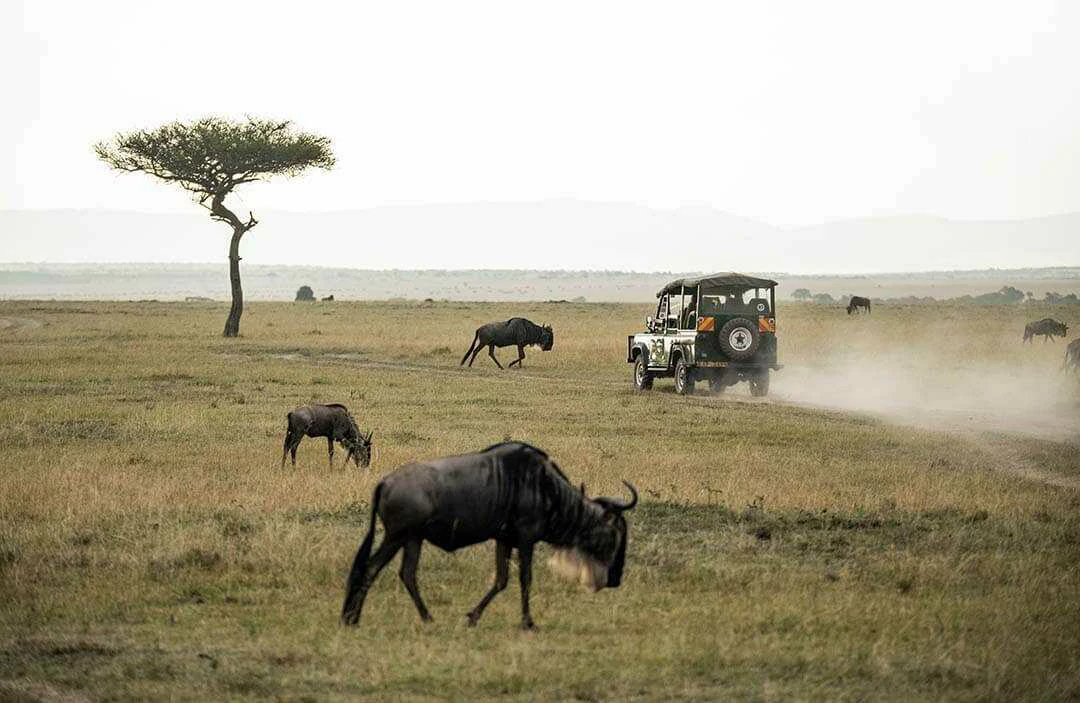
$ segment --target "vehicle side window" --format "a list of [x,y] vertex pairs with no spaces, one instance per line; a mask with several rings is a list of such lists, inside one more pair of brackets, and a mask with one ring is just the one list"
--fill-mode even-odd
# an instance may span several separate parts
[[697,320],[696,299],[696,291],[692,291],[685,299],[685,306],[681,314],[682,329],[687,330],[692,330],[696,329]]
[[667,320],[669,313],[669,296],[665,294],[660,297],[653,325],[652,331],[657,332],[663,332],[667,325]]
[[669,331],[677,329],[678,325],[678,312],[676,302],[678,301],[671,296],[665,294],[666,306],[666,312],[663,318],[664,322],[664,329]]

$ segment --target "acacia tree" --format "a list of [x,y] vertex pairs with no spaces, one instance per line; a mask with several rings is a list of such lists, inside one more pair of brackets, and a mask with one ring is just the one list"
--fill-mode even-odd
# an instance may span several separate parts
[[295,176],[311,167],[331,169],[335,162],[328,138],[293,130],[290,121],[275,121],[250,118],[243,122],[235,122],[216,117],[207,117],[191,123],[173,122],[154,129],[117,134],[111,141],[97,143],[94,147],[97,156],[113,168],[125,172],[143,172],[167,182],[174,182],[192,194],[197,203],[208,210],[212,219],[223,222],[232,228],[229,256],[232,303],[223,336],[234,337],[238,335],[243,302],[239,265],[239,247],[242,236],[259,223],[251,211],[245,221],[224,205],[225,197],[242,184],[265,180],[274,175]]

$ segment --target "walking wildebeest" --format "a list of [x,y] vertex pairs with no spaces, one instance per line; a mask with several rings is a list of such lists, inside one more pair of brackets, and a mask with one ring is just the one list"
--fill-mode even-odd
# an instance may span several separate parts
[[1065,353],[1065,359],[1062,367],[1062,371],[1067,370],[1070,365],[1074,372],[1080,371],[1080,337],[1070,342],[1067,347]]
[[852,296],[847,307],[847,312],[849,315],[858,310],[858,308],[864,308],[867,313],[869,314],[871,310],[871,302],[869,298],[858,296]]
[[524,318],[512,318],[503,322],[494,322],[483,325],[477,329],[472,343],[459,364],[463,365],[468,358],[470,368],[476,356],[484,346],[488,347],[489,355],[499,367],[503,368],[494,353],[495,347],[518,346],[518,358],[508,364],[508,368],[521,363],[525,356],[524,347],[528,345],[539,345],[543,351],[549,351],[553,345],[553,330],[549,325],[540,326]]
[[1067,324],[1048,317],[1038,321],[1028,323],[1025,327],[1023,338],[1023,342],[1031,342],[1036,335],[1044,335],[1044,343],[1055,335],[1065,337],[1067,334]]
[[328,444],[329,462],[332,469],[335,441],[340,442],[348,452],[346,465],[349,458],[353,459],[358,467],[366,467],[370,465],[371,445],[373,432],[363,435],[345,406],[337,404],[307,405],[296,408],[287,414],[287,424],[281,465],[284,469],[286,455],[291,453],[292,465],[296,466],[296,451],[303,437],[326,437]]
[[[382,568],[403,548],[404,554],[399,574],[423,621],[432,619],[420,595],[416,575],[422,545],[425,540],[448,552],[492,539],[496,541],[495,583],[468,615],[468,625],[475,625],[487,605],[507,584],[512,549],[518,550],[523,629],[534,627],[528,607],[534,545],[541,540],[555,546],[566,560],[576,562],[582,580],[596,590],[620,585],[624,566],[628,529],[623,513],[634,508],[639,498],[633,486],[624,481],[633,498],[628,503],[616,498],[586,498],[583,489],[575,488],[544,451],[522,442],[504,442],[475,453],[404,465],[381,480],[374,488],[370,526],[350,569],[341,616],[341,624],[357,624],[367,592]],[[377,514],[385,531],[382,543],[371,555]]]

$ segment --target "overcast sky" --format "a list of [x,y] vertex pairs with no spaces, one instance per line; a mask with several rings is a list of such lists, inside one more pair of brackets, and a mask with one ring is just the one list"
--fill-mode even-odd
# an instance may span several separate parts
[[778,225],[804,225],[842,218],[915,212],[964,219],[1026,218],[1080,210],[1080,2],[1015,1],[779,2],[431,2],[155,2],[4,0],[0,5],[0,57],[5,75],[0,126],[0,208],[97,208],[191,212],[191,202],[180,190],[140,175],[116,175],[93,157],[91,143],[121,131],[207,115],[281,117],[333,139],[338,168],[243,191],[240,209],[341,210],[390,204],[527,201],[566,197],[667,207],[696,203]]

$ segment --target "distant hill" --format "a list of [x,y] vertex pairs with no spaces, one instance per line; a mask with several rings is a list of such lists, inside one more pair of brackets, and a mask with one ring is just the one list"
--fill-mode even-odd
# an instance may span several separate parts
[[[620,271],[468,270],[377,270],[300,266],[243,265],[245,298],[249,300],[293,300],[299,286],[310,285],[318,298],[333,294],[337,300],[433,299],[440,300],[636,302],[655,305],[655,292],[670,280],[697,271],[640,273]],[[0,264],[0,299],[121,300],[207,298],[225,302],[229,296],[227,266],[223,264]],[[984,294],[1012,285],[1041,299],[1047,292],[1080,293],[1080,267],[1047,269],[958,271],[834,276],[803,276],[755,271],[779,281],[778,296],[784,300],[800,287],[838,297],[850,294],[868,295],[876,299],[932,296],[937,299]]]
[[[709,270],[786,271],[801,274],[851,274],[863,272],[1042,267],[1080,265],[1080,213],[1026,220],[991,222],[957,221],[925,216],[873,218],[832,222],[811,227],[781,228],[700,206],[660,209],[630,204],[598,203],[566,199],[524,203],[386,206],[365,210],[315,213],[257,211],[261,224],[245,238],[242,252],[246,264],[292,264],[384,269],[489,269],[691,271]],[[161,214],[84,210],[0,210],[0,259],[9,262],[224,262],[228,231],[193,205],[191,214]]]

